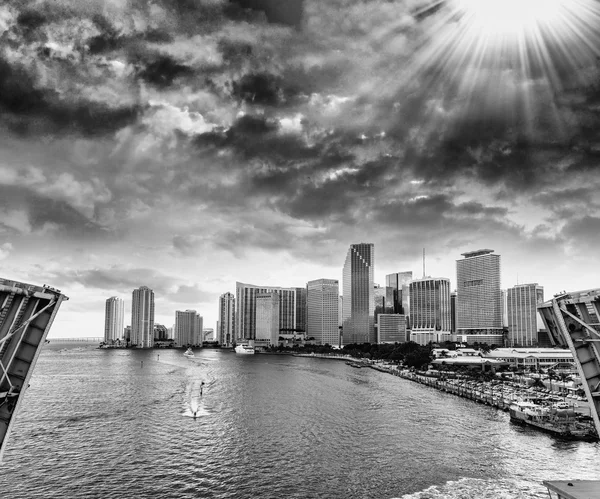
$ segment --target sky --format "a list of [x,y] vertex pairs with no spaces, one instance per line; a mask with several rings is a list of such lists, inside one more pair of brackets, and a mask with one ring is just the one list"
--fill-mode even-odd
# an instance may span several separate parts
[[215,327],[219,295],[235,291],[235,281],[274,286],[304,286],[309,279],[339,278],[350,243],[375,243],[375,281],[384,284],[387,273],[412,270],[415,277],[423,276],[422,254],[425,247],[427,276],[448,277],[456,287],[456,261],[463,252],[490,247],[502,256],[502,288],[534,281],[544,286],[547,299],[559,291],[599,287],[600,251],[600,6],[596,0],[444,0],[178,0],[13,0],[0,5],[0,276],[61,289],[70,299],[61,306],[50,337],[103,336],[105,300],[112,295],[126,299],[126,324],[130,324],[131,290],[144,284],[155,290],[156,322],[172,326],[176,310],[195,309],[204,317],[204,327]]

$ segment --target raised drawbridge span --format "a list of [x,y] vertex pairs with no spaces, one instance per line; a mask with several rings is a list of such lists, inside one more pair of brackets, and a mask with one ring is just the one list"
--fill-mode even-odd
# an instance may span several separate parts
[[[590,415],[593,419],[597,431],[600,435],[600,311],[600,288],[582,291],[558,294],[551,300],[538,307],[551,341],[554,345],[567,346],[573,355],[590,408]],[[583,499],[600,497],[600,481],[569,480],[571,481],[552,481],[544,482],[553,498],[564,499]]]
[[69,299],[59,291],[48,286],[38,286],[0,278],[0,463],[8,437],[13,425],[42,346],[46,340],[47,335],[62,301]]

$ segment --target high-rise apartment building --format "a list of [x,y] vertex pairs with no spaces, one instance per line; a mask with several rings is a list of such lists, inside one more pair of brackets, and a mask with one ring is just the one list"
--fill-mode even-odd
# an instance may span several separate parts
[[413,280],[409,286],[410,302],[411,332],[424,331],[430,331],[450,333],[451,329],[450,281],[446,278],[429,278]]
[[190,309],[183,311],[176,311],[175,315],[174,338],[176,346],[183,346],[202,345],[203,318],[195,310],[191,310]]
[[166,341],[168,338],[168,328],[164,325],[155,323],[154,326],[154,337],[155,341]]
[[108,343],[124,337],[124,302],[121,298],[115,297],[111,297],[106,300],[105,309],[105,322],[104,341]]
[[407,341],[407,325],[406,316],[401,314],[379,314],[379,321],[377,326],[378,334],[378,343],[403,343]]
[[307,282],[307,337],[314,337],[317,344],[327,344],[335,346],[339,345],[339,281],[332,279],[319,279]]
[[152,348],[154,345],[154,291],[145,286],[134,290],[132,294],[132,307],[131,344],[141,348]]
[[227,292],[219,297],[219,317],[217,329],[217,340],[220,345],[229,347],[233,345],[235,339],[234,335],[235,327],[235,299],[232,293]]
[[388,304],[386,300],[386,287],[383,287],[378,284],[374,284],[374,323],[377,324],[378,322],[378,316],[381,314],[386,313]]
[[537,305],[544,303],[544,298],[543,287],[535,283],[518,285],[507,290],[507,308],[508,330],[508,346],[520,346],[525,347],[538,345],[538,318]]
[[386,307],[389,307],[386,313],[401,314],[409,315],[409,290],[408,286],[412,280],[412,270],[386,275]]
[[374,244],[370,243],[351,244],[347,254],[343,270],[343,344],[361,343],[365,342],[376,343],[374,323]]
[[260,293],[256,295],[256,311],[255,340],[264,342],[270,345],[278,345],[280,330],[280,319],[279,315],[280,309],[280,295],[276,292],[270,292],[268,293]]
[[452,291],[450,296],[451,312],[451,333],[454,334],[456,333],[456,298],[457,294],[455,290],[453,293]]
[[502,334],[502,315],[500,277],[501,269],[500,255],[494,254],[492,250],[484,249],[461,254],[465,257],[457,262],[457,306],[456,310],[457,334]]

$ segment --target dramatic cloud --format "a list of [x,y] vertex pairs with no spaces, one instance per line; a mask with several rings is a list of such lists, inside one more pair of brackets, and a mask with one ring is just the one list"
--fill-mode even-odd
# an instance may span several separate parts
[[[454,279],[454,259],[475,246],[492,247],[502,254],[506,286],[512,285],[520,265],[527,266],[531,278],[554,289],[592,285],[578,262],[596,260],[599,211],[597,169],[600,153],[600,7],[591,0],[574,0],[563,7],[557,24],[540,14],[537,31],[523,22],[484,30],[484,18],[464,9],[468,3],[455,1],[389,0],[204,0],[166,1],[18,0],[0,5],[0,256],[13,277],[36,282],[40,279],[76,294],[69,306],[80,314],[100,306],[107,293],[125,296],[141,284],[154,287],[166,318],[176,309],[205,306],[205,324],[214,323],[218,294],[232,290],[236,280],[303,286],[308,278],[339,277],[348,243],[375,241],[378,273],[420,268],[421,248],[426,247],[431,271]],[[560,260],[560,272],[548,272]]]

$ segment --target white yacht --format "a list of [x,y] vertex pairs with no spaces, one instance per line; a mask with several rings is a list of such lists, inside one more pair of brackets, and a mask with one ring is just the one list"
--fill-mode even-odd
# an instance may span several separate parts
[[184,353],[183,355],[187,357],[194,357],[194,353],[190,346]]
[[255,347],[247,344],[240,344],[235,347],[235,352],[238,354],[255,354]]

